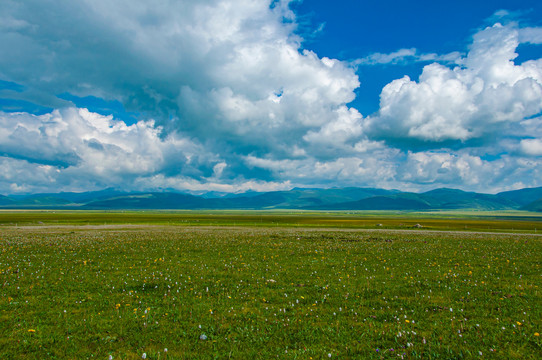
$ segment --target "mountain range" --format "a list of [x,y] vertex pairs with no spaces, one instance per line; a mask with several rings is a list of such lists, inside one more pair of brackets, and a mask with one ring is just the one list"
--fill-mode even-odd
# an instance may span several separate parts
[[291,190],[260,193],[252,192],[241,194],[230,194],[211,192],[196,195],[177,192],[124,192],[113,189],[107,189],[100,191],[78,193],[74,192],[48,193],[41,194],[0,196],[0,208],[9,209],[67,209],[100,210],[187,209],[292,209],[317,210],[395,210],[412,211],[435,210],[521,210],[542,212],[542,187],[523,189],[492,194],[486,194],[446,188],[441,188],[421,193],[406,192],[373,188],[349,188],[316,189],[296,188]]

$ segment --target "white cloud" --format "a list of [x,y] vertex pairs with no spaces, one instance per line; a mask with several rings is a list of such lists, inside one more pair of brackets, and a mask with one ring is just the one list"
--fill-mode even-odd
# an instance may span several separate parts
[[[336,110],[335,118],[316,130],[310,130],[307,134],[303,136],[303,140],[316,146],[329,146],[335,149],[345,150],[349,147],[349,143],[358,140],[363,132],[361,123],[362,117],[360,113],[355,109],[344,106]],[[314,155],[315,151],[312,152]]]
[[396,150],[381,149],[361,155],[334,158],[329,160],[320,160],[310,157],[302,159],[289,159],[279,160],[249,156],[244,158],[248,166],[257,167],[271,171],[277,179],[289,179],[294,184],[317,184],[321,186],[327,186],[339,184],[346,186],[353,186],[357,185],[387,187],[394,181],[395,171],[395,161],[398,154]]
[[479,174],[484,170],[483,167],[488,167],[488,164],[483,162],[479,157],[463,154],[460,155],[447,152],[409,152],[406,161],[401,167],[401,178],[406,181],[418,183],[434,184],[459,183],[470,186],[479,184],[480,180]]
[[401,62],[408,58],[415,58],[417,54],[417,51],[414,47],[409,49],[401,49],[394,52],[388,54],[380,53],[375,53],[368,55],[368,56],[354,61],[354,65],[368,65],[385,64],[396,63]]
[[159,130],[148,121],[128,126],[111,118],[89,112],[85,109],[67,109],[40,116],[0,113],[0,152],[5,155],[0,157],[0,193],[49,191],[56,189],[80,191],[115,186],[128,190],[173,189],[196,191],[209,190],[235,192],[250,190],[263,191],[285,190],[295,186],[356,186],[360,185],[389,188],[399,187],[406,190],[422,190],[428,187],[461,185],[465,189],[491,192],[520,186],[537,186],[542,167],[541,155],[542,145],[538,139],[523,139],[520,144],[521,149],[528,157],[502,156],[490,161],[471,154],[477,149],[465,148],[458,152],[440,151],[403,152],[397,149],[386,147],[384,143],[364,139],[355,143],[349,155],[320,159],[300,152],[293,158],[276,159],[272,157],[244,156],[242,160],[248,168],[258,168],[271,172],[273,180],[261,180],[246,178],[239,174],[232,176],[226,173],[230,165],[218,155],[207,152],[201,145],[175,134],[162,138]]
[[433,151],[409,152],[406,160],[398,167],[396,180],[400,183],[407,183],[413,185],[417,189],[431,187],[456,187],[460,183],[462,189],[490,193],[526,187],[533,187],[540,186],[539,178],[542,174],[542,159],[517,157],[506,155],[490,160],[485,160],[478,156],[471,155],[472,149],[463,149],[457,152],[451,151]]
[[97,184],[103,185],[113,184],[129,186],[133,178],[166,171],[178,174],[187,173],[197,174],[200,166],[210,166],[218,161],[217,156],[206,152],[202,147],[187,139],[174,134],[161,138],[161,128],[155,127],[153,121],[143,122],[128,126],[124,122],[115,120],[110,116],[104,116],[81,109],[71,108],[40,116],[36,116],[23,113],[0,113],[0,153],[4,155],[5,166],[13,170],[4,172],[2,179],[5,183],[22,181],[30,181],[36,186],[49,183],[53,186],[71,185],[81,181],[93,189]]
[[520,29],[519,30],[519,39],[521,43],[540,44],[542,44],[542,28],[536,27],[528,27]]
[[522,139],[520,142],[520,150],[525,154],[531,156],[542,156],[542,139]]
[[[540,184],[541,156],[542,59],[515,64],[519,43],[540,44],[542,39],[539,27],[521,28],[516,24],[496,25],[477,32],[466,56],[458,52],[443,55],[419,53],[416,49],[402,49],[389,54],[376,53],[351,63],[320,56],[300,45],[304,41],[295,35],[296,19],[285,0],[272,3],[262,0],[216,0],[186,1],[100,0],[70,1],[5,0],[0,3],[0,49],[10,49],[0,53],[0,79],[20,84],[25,91],[2,91],[3,95],[59,109],[39,117],[23,113],[0,113],[0,163],[4,171],[0,175],[0,192],[13,192],[96,189],[111,186],[133,189],[169,188],[205,191],[279,190],[294,186],[370,186],[418,190],[427,186],[458,186],[475,191]],[[430,62],[417,80],[405,76],[383,87],[379,112],[365,116],[350,105],[360,84],[354,68],[358,65],[395,64],[414,61]],[[132,125],[75,107],[54,95],[65,93],[118,101],[147,120]]]
[[448,54],[440,55],[433,53],[419,53],[417,49],[413,48],[404,48],[387,54],[385,53],[373,53],[363,58],[357,59],[353,61],[353,65],[360,66],[394,64],[399,64],[415,62],[432,62],[436,61],[446,63],[457,63],[461,61],[462,54],[458,52],[453,52]]
[[509,132],[523,120],[542,111],[542,60],[530,61],[517,65],[513,62],[517,55],[515,51],[519,43],[519,32],[517,27],[497,25],[482,30],[474,36],[474,41],[466,58],[462,60],[462,65],[452,69],[446,66],[435,63],[425,66],[418,82],[406,77],[393,81],[384,88],[381,95],[381,105],[378,114],[371,116],[365,125],[371,134],[379,138],[394,139],[410,139],[428,142],[440,142],[449,140],[464,141],[471,139],[488,139],[492,141],[495,137]]
[[164,151],[167,146],[183,148],[183,144],[188,148],[194,146],[184,140],[179,141],[171,139],[164,142],[160,140],[160,128],[156,128],[152,121],[139,123],[129,126],[123,122],[113,120],[111,116],[103,116],[80,109],[71,108],[40,116],[35,116],[23,113],[0,113],[0,151],[13,157],[27,160],[35,163],[67,167],[84,165],[98,173],[106,169],[112,173],[106,175],[154,171],[162,165]]
[[0,12],[21,23],[29,24],[30,29],[11,26],[9,31],[0,31],[0,48],[12,49],[10,54],[0,54],[0,77],[23,85],[33,90],[20,95],[30,97],[32,101],[55,107],[65,106],[66,101],[50,99],[48,94],[70,93],[79,96],[91,95],[121,102],[131,111],[147,114],[166,132],[180,131],[220,153],[225,145],[218,139],[227,139],[229,147],[269,151],[277,147],[294,146],[307,130],[313,130],[335,119],[337,111],[355,98],[354,90],[360,85],[355,70],[346,63],[334,59],[320,58],[311,50],[301,50],[301,39],[294,34],[295,17],[286,0],[270,3],[264,0],[226,0],[184,1],[151,3],[141,0],[110,1],[106,0],[44,2],[7,0],[0,5]]
[[175,189],[194,192],[202,192],[213,191],[233,193],[242,193],[248,191],[264,192],[288,190],[294,187],[290,181],[264,181],[258,180],[236,179],[226,183],[217,181],[216,179],[207,179],[203,181],[199,181],[193,178],[187,177],[167,177],[162,174],[158,174],[153,176],[137,178],[134,183],[135,189],[144,190],[160,188],[163,189]]
[[292,188],[289,181],[271,181],[246,179],[241,175],[231,178],[222,178],[228,165],[219,155],[209,152],[201,145],[176,133],[162,134],[161,128],[155,126],[153,121],[139,122],[130,126],[109,116],[104,116],[90,112],[86,109],[69,108],[38,116],[22,113],[0,113],[0,166],[3,170],[0,174],[0,193],[48,192],[61,189],[65,191],[81,191],[104,188],[111,186],[128,190],[171,189],[199,191],[206,190],[237,192],[250,190],[261,191],[271,191]]

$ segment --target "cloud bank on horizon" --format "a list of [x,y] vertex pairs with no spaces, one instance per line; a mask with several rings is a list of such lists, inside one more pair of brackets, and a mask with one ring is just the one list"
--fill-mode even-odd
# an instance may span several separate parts
[[[0,116],[0,193],[91,190],[112,187],[130,190],[171,189],[201,191],[269,191],[300,187],[365,186],[419,190],[444,186],[487,192],[542,185],[542,58],[516,62],[520,44],[542,44],[542,27],[527,27],[515,22],[495,23],[476,32],[466,53],[420,54],[414,49],[400,49],[390,54],[376,53],[350,62],[332,59],[303,48],[303,40],[296,32],[296,15],[289,7],[289,1],[244,0],[164,1],[70,1],[4,0],[0,5],[0,97],[5,105]],[[382,88],[379,111],[362,115],[352,104],[360,83],[355,67],[391,64],[400,61],[420,61],[426,63],[418,80],[403,76]],[[136,123],[76,106],[67,99],[90,97],[117,102],[140,119]],[[8,104],[24,104],[23,108],[12,107]],[[47,110],[32,113],[31,107]]]

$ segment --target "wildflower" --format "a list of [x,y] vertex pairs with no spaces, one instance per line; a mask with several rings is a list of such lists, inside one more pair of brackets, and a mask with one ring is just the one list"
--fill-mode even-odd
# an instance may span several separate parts
[[35,333],[36,331],[37,330],[31,329],[29,329],[28,332]]
[[537,332],[536,333],[535,331],[534,336],[538,336],[537,337],[541,335]]
[[332,356],[332,354],[330,353],[328,353],[328,358],[331,358]]
[[167,347],[166,349],[165,347],[164,352],[167,353],[168,351]]
[[205,334],[201,334],[203,335],[200,335],[199,339],[203,341],[207,340],[207,336]]
[[112,360],[113,358],[113,356],[111,355],[109,355],[108,360]]
[[146,353],[143,353],[142,355],[142,359],[146,359],[147,356]]

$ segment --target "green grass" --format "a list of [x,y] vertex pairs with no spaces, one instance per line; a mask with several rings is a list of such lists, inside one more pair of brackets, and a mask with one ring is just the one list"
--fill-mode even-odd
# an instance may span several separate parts
[[[251,226],[234,228],[218,227],[158,226],[150,227],[28,227],[2,226],[0,237],[0,359],[88,358],[139,359],[146,352],[147,359],[272,358],[298,359],[347,358],[453,358],[539,359],[542,354],[542,317],[542,237],[530,234],[501,234],[454,232],[297,228]],[[34,221],[39,214],[21,213]],[[42,217],[45,226],[55,219]],[[69,216],[65,223],[76,223]],[[130,214],[140,220],[144,215]]]
[[514,232],[537,233],[542,229],[542,214],[515,211],[505,212],[411,212],[373,211],[351,212],[342,211],[324,212],[292,211],[285,210],[281,211],[114,211],[110,212],[92,211],[43,211],[0,211],[0,226],[51,225],[107,225],[130,224],[195,226],[238,226],[261,227],[300,227],[382,229],[405,229],[412,228],[417,224],[421,224],[424,230],[458,230],[496,232]]

